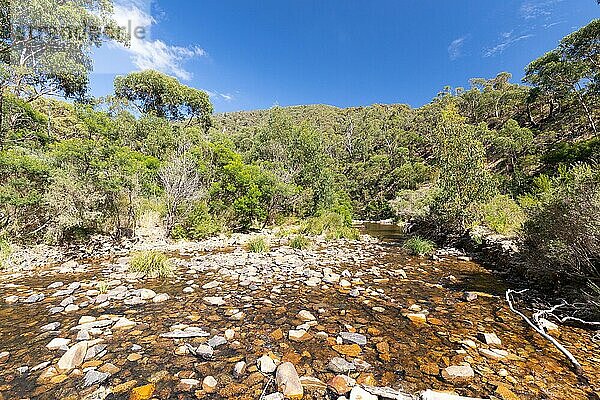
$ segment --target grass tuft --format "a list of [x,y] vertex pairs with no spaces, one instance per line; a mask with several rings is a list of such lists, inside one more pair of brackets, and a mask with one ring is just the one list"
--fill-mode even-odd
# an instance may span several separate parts
[[270,251],[270,247],[267,241],[264,237],[260,236],[258,237],[253,238],[247,242],[246,247],[247,250],[254,253],[265,253]]
[[152,278],[163,278],[172,276],[174,272],[173,267],[168,257],[163,253],[156,251],[142,251],[134,254],[131,259],[129,270],[132,272],[141,272],[146,276]]
[[435,250],[435,244],[431,241],[422,238],[420,237],[416,236],[409,239],[404,243],[403,248],[411,254],[413,255],[420,256],[432,255]]
[[302,250],[308,249],[311,245],[311,240],[307,237],[303,235],[296,235],[289,240],[289,246],[295,249]]

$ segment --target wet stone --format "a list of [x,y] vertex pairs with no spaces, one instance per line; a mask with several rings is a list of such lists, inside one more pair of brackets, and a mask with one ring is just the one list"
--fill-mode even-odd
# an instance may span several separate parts
[[327,364],[327,369],[333,372],[338,373],[347,373],[351,371],[355,371],[356,367],[354,364],[347,361],[343,358],[339,357],[335,357]]
[[99,384],[103,382],[107,379],[109,378],[110,374],[106,373],[104,373],[94,370],[89,370],[86,374],[84,378],[84,387],[93,386],[91,385]]
[[340,333],[340,335],[344,343],[351,343],[359,345],[365,345],[367,344],[367,340],[366,336],[358,333],[344,332]]

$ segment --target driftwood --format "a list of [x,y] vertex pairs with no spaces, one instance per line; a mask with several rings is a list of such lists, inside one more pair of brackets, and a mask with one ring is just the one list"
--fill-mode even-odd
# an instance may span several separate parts
[[515,308],[512,299],[512,294],[523,294],[526,290],[517,291],[507,290],[506,295],[506,299],[510,309],[516,314],[520,316],[523,320],[539,334],[550,342],[560,351],[566,356],[575,368],[576,372],[580,377],[585,378],[581,364],[577,360],[569,350],[568,350],[553,337],[545,332],[538,322],[540,317],[545,314],[550,313],[563,305],[555,306],[549,310],[545,310],[534,313],[533,318],[536,322],[536,324],[524,314]]

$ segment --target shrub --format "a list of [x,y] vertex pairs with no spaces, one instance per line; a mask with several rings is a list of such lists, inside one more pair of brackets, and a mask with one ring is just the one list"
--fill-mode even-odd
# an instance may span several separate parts
[[8,261],[11,255],[12,251],[12,249],[10,245],[6,240],[0,239],[0,270],[5,269],[8,265]]
[[302,250],[309,248],[311,246],[311,242],[310,239],[303,235],[297,235],[295,236],[289,240],[289,246],[295,249]]
[[129,268],[131,272],[141,272],[146,276],[152,278],[163,278],[172,276],[174,272],[173,267],[168,257],[163,253],[156,251],[142,251],[134,254],[131,259]]
[[347,239],[355,240],[359,238],[359,232],[351,227],[351,219],[348,215],[332,211],[326,211],[317,216],[307,219],[302,226],[302,232],[314,235],[323,235],[330,240],[346,238]]
[[506,195],[497,195],[488,202],[481,205],[476,206],[477,210],[475,212],[478,216],[478,223],[482,224],[499,234],[509,236],[515,236],[521,229],[526,219],[526,215],[522,209],[513,199]]
[[250,239],[247,243],[246,247],[248,251],[255,253],[262,253],[269,252],[270,250],[269,244],[265,238],[261,236]]
[[404,190],[399,192],[397,198],[390,203],[397,219],[402,222],[407,222],[415,220],[423,220],[429,215],[431,206],[439,192],[437,189],[428,186],[424,186],[416,190]]
[[174,227],[171,234],[173,238],[181,238],[196,240],[201,240],[224,231],[225,227],[218,223],[216,219],[209,213],[208,206],[203,202],[195,205],[182,222]]
[[409,239],[404,243],[403,248],[411,254],[418,256],[424,256],[433,254],[435,250],[435,244],[430,241],[417,236],[416,236]]
[[100,294],[104,294],[108,292],[108,282],[104,281],[101,281],[96,284],[96,287]]
[[581,287],[589,282],[600,283],[600,169],[584,164],[569,169],[561,168],[558,175],[553,178],[542,176],[536,180],[537,193],[526,197],[522,202],[527,208],[529,219],[524,228],[525,250],[527,261],[525,271],[529,277],[554,289],[563,289],[566,283],[574,283]]

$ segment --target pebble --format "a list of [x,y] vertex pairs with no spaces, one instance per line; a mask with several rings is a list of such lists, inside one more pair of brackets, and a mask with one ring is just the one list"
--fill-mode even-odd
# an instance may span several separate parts
[[212,376],[207,376],[203,379],[202,383],[202,387],[204,391],[208,393],[212,393],[215,392],[218,384],[217,380]]
[[477,338],[482,342],[488,345],[501,345],[501,341],[496,334],[492,333],[485,333],[482,332],[478,333]]
[[372,394],[363,389],[359,386],[354,386],[356,387],[353,387],[350,393],[350,400],[378,400],[378,396]]
[[302,399],[304,393],[303,391],[303,387],[297,372],[293,364],[289,362],[284,362],[277,367],[276,374],[276,382],[278,390],[282,392],[285,398],[293,400],[298,400]]
[[106,373],[104,373],[94,370],[89,370],[86,374],[84,378],[84,387],[93,386],[91,385],[99,384],[103,382],[107,379],[109,378],[110,374]]
[[344,332],[340,333],[340,335],[344,343],[353,343],[359,345],[365,345],[367,344],[367,340],[366,336],[358,333]]
[[43,326],[39,329],[43,332],[54,331],[58,329],[61,325],[61,323],[59,322],[54,322]]
[[45,346],[50,350],[55,350],[63,348],[64,349],[68,349],[68,345],[71,341],[70,339],[62,338],[54,338]]
[[168,294],[164,293],[163,293],[155,296],[152,300],[155,303],[160,303],[166,301],[170,299],[170,297]]
[[351,371],[355,371],[356,367],[354,364],[347,361],[343,358],[339,357],[333,357],[327,366],[327,369],[335,373],[341,374],[346,373],[346,374]]
[[257,360],[257,365],[261,372],[268,374],[274,373],[276,369],[276,365],[275,362],[272,358],[267,355],[264,355]]
[[244,375],[246,371],[246,362],[244,361],[239,361],[234,365],[233,374],[235,378],[238,378]]
[[461,383],[469,381],[474,377],[474,372],[472,368],[468,365],[453,365],[455,366],[450,366],[442,370],[442,378],[447,381],[451,383]]

